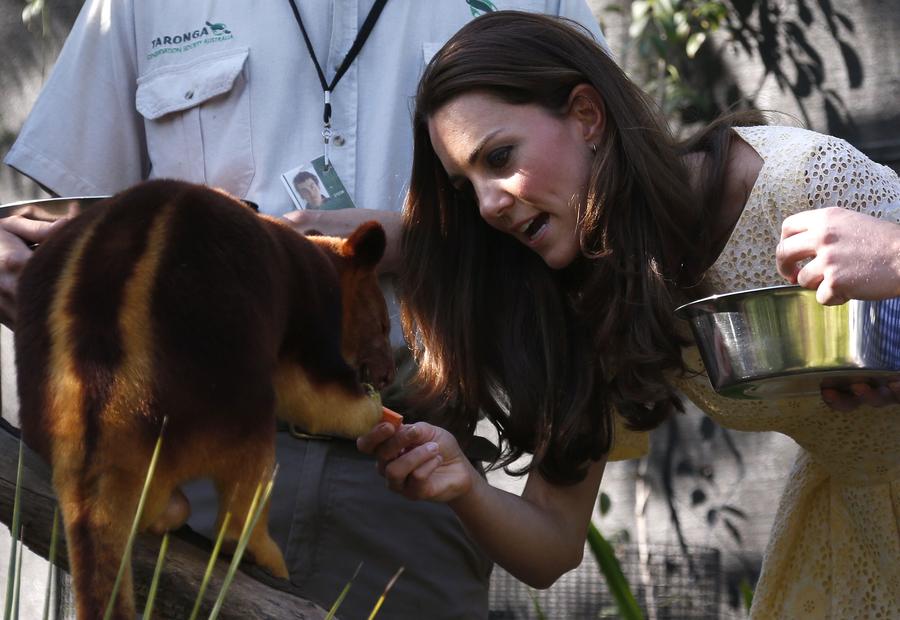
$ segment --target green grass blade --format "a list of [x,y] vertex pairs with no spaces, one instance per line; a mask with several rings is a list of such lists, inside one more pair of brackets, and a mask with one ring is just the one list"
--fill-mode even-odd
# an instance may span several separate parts
[[529,588],[528,591],[530,597],[534,608],[538,618],[538,620],[546,620],[546,617],[542,610],[536,594],[533,589]]
[[631,590],[611,545],[603,537],[594,524],[590,522],[587,541],[605,579],[619,611],[620,617],[624,620],[643,620],[643,614]]
[[226,530],[231,518],[231,513],[227,512],[224,517],[218,533],[216,542],[207,565],[207,567],[190,616],[190,620],[195,620],[198,616],[202,600],[204,596],[223,542]]
[[20,596],[20,591],[22,568],[22,561],[24,554],[24,527],[20,529],[18,555],[15,578],[13,612],[12,620],[18,620],[19,616]]
[[746,577],[741,579],[739,586],[739,590],[745,611],[749,614],[752,605],[752,601],[754,593],[753,589]]
[[48,557],[48,566],[47,583],[45,591],[45,597],[42,619],[49,620],[50,607],[52,595],[52,587],[54,579],[56,554],[59,534],[59,509],[57,505],[54,511],[53,522],[51,533],[51,539]]
[[115,582],[104,615],[104,620],[110,620],[115,605],[115,601],[127,566],[130,564],[131,552],[145,503],[161,449],[164,432],[167,424],[167,418],[164,418],[161,427],[151,459],[145,479],[137,509],[133,520],[131,529],[121,561]]
[[167,531],[163,536],[153,576],[151,582],[144,611],[142,615],[142,620],[150,620],[152,613],[158,587],[159,581],[169,542],[169,534]]
[[348,593],[353,582],[359,573],[364,563],[360,562],[351,578],[344,587],[338,597],[333,604],[326,615],[325,620],[333,620],[334,616]]
[[373,609],[368,617],[368,620],[373,620],[379,611],[385,600],[389,592],[403,572],[405,567],[401,566],[389,581],[386,586],[383,592],[377,601]]
[[208,620],[215,620],[219,613],[224,602],[225,597],[235,575],[242,556],[245,550],[252,532],[257,524],[258,520],[269,500],[278,471],[277,464],[264,490],[261,491],[262,485],[258,485],[244,522],[244,526],[235,552],[233,556],[213,609]]
[[16,481],[16,488],[14,496],[12,525],[10,529],[11,536],[9,565],[8,572],[5,609],[4,612],[4,620],[10,620],[13,607],[13,602],[17,561],[17,541],[20,528],[21,510],[20,501],[21,483],[23,472],[24,444],[20,437],[19,444],[19,450]]

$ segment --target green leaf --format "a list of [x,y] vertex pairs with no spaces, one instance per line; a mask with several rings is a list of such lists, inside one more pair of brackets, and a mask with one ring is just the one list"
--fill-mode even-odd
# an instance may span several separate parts
[[49,620],[52,586],[54,579],[56,552],[58,544],[59,532],[59,509],[57,505],[54,510],[53,523],[51,533],[51,539],[48,557],[48,571],[43,612],[42,619]]
[[385,588],[368,617],[368,620],[374,620],[385,600],[389,592],[406,568],[401,566],[388,582]]
[[705,41],[707,34],[702,32],[698,32],[689,37],[686,44],[685,49],[688,58],[694,58],[694,57],[699,49]]
[[360,562],[351,578],[345,585],[338,597],[332,605],[327,614],[324,620],[333,620],[337,611],[348,593],[363,564],[364,563]]
[[19,620],[20,592],[22,568],[22,561],[24,554],[24,527],[23,525],[19,535],[18,552],[18,556],[15,577],[13,612],[13,620]]
[[590,522],[588,533],[587,542],[599,566],[619,610],[619,617],[623,620],[643,620],[643,614],[637,603],[612,547],[603,537],[594,524]]
[[739,584],[739,588],[744,606],[746,611],[749,612],[752,604],[753,595],[754,595],[753,589],[749,582],[746,578],[742,578]]
[[24,455],[24,443],[20,437],[15,493],[14,497],[12,523],[10,530],[11,535],[9,565],[7,580],[6,600],[4,615],[4,620],[12,619],[17,563],[17,542],[20,531],[21,511],[20,497],[21,493],[21,484],[24,467],[23,461]]
[[169,534],[167,531],[162,538],[160,549],[155,567],[144,610],[142,616],[142,620],[151,620],[153,609],[158,589],[159,580],[162,570],[163,565],[169,542]]
[[[226,531],[231,518],[231,512],[227,511],[220,526],[216,541],[209,559],[198,591],[195,600],[194,606],[188,620],[195,620],[198,616],[201,604],[210,580],[223,543]],[[259,492],[259,485],[256,490]]]
[[528,593],[531,600],[537,616],[538,620],[546,620],[546,616],[541,608],[540,603],[535,592],[532,588],[528,588]]

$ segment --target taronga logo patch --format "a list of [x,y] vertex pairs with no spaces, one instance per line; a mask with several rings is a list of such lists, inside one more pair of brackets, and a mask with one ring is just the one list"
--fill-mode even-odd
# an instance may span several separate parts
[[148,60],[160,55],[170,53],[183,53],[199,46],[220,42],[232,39],[233,34],[224,23],[212,23],[207,20],[202,27],[190,30],[153,38],[151,42],[151,50],[147,56]]

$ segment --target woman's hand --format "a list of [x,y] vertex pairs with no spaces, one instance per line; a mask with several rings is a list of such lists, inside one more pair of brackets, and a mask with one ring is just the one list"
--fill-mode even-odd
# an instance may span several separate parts
[[839,390],[834,388],[824,387],[821,390],[822,399],[829,407],[837,411],[848,412],[856,409],[860,406],[865,405],[872,407],[881,407],[900,403],[900,382],[894,382],[881,386],[875,386],[865,383],[851,384],[847,390]]
[[521,497],[493,487],[480,476],[462,453],[454,437],[444,429],[421,422],[396,429],[385,421],[356,441],[361,452],[375,455],[379,468],[391,488],[409,498],[446,502],[460,519],[473,539],[484,548],[495,561],[516,577],[533,587],[545,588],[581,562],[588,525],[602,477],[605,460],[590,463],[585,479],[572,485],[557,485],[547,481],[536,470],[530,473]]
[[390,488],[410,499],[450,502],[463,496],[472,488],[473,478],[477,473],[460,449],[454,436],[444,429],[422,422],[409,425],[401,425],[398,429],[387,423],[381,423],[366,435],[357,440],[358,450],[376,457],[379,473],[385,477]]
[[15,322],[17,289],[19,275],[32,254],[31,245],[43,242],[54,228],[66,220],[59,220],[55,222],[41,221],[15,215],[0,219],[0,321],[11,328]]
[[[842,208],[831,207],[802,212],[789,217],[783,221],[781,240],[776,251],[776,262],[779,273],[789,281],[817,291],[816,296],[820,304],[839,305],[850,299],[865,299],[872,300],[900,296],[900,225]],[[799,263],[807,259],[812,259],[802,268]]]

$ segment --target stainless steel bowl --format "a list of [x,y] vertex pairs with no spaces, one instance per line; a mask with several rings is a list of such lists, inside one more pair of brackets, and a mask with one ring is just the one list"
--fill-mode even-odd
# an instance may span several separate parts
[[815,291],[787,285],[712,296],[676,308],[676,315],[689,321],[713,389],[724,396],[748,399],[775,399],[819,394],[821,387],[845,388],[854,382],[881,385],[900,378],[900,298],[875,301],[852,300],[840,306],[823,306],[816,301]]
[[16,215],[35,220],[46,221],[53,221],[66,217],[71,217],[78,214],[84,208],[109,196],[87,196],[83,197],[64,197],[28,200],[0,205],[0,219]]

